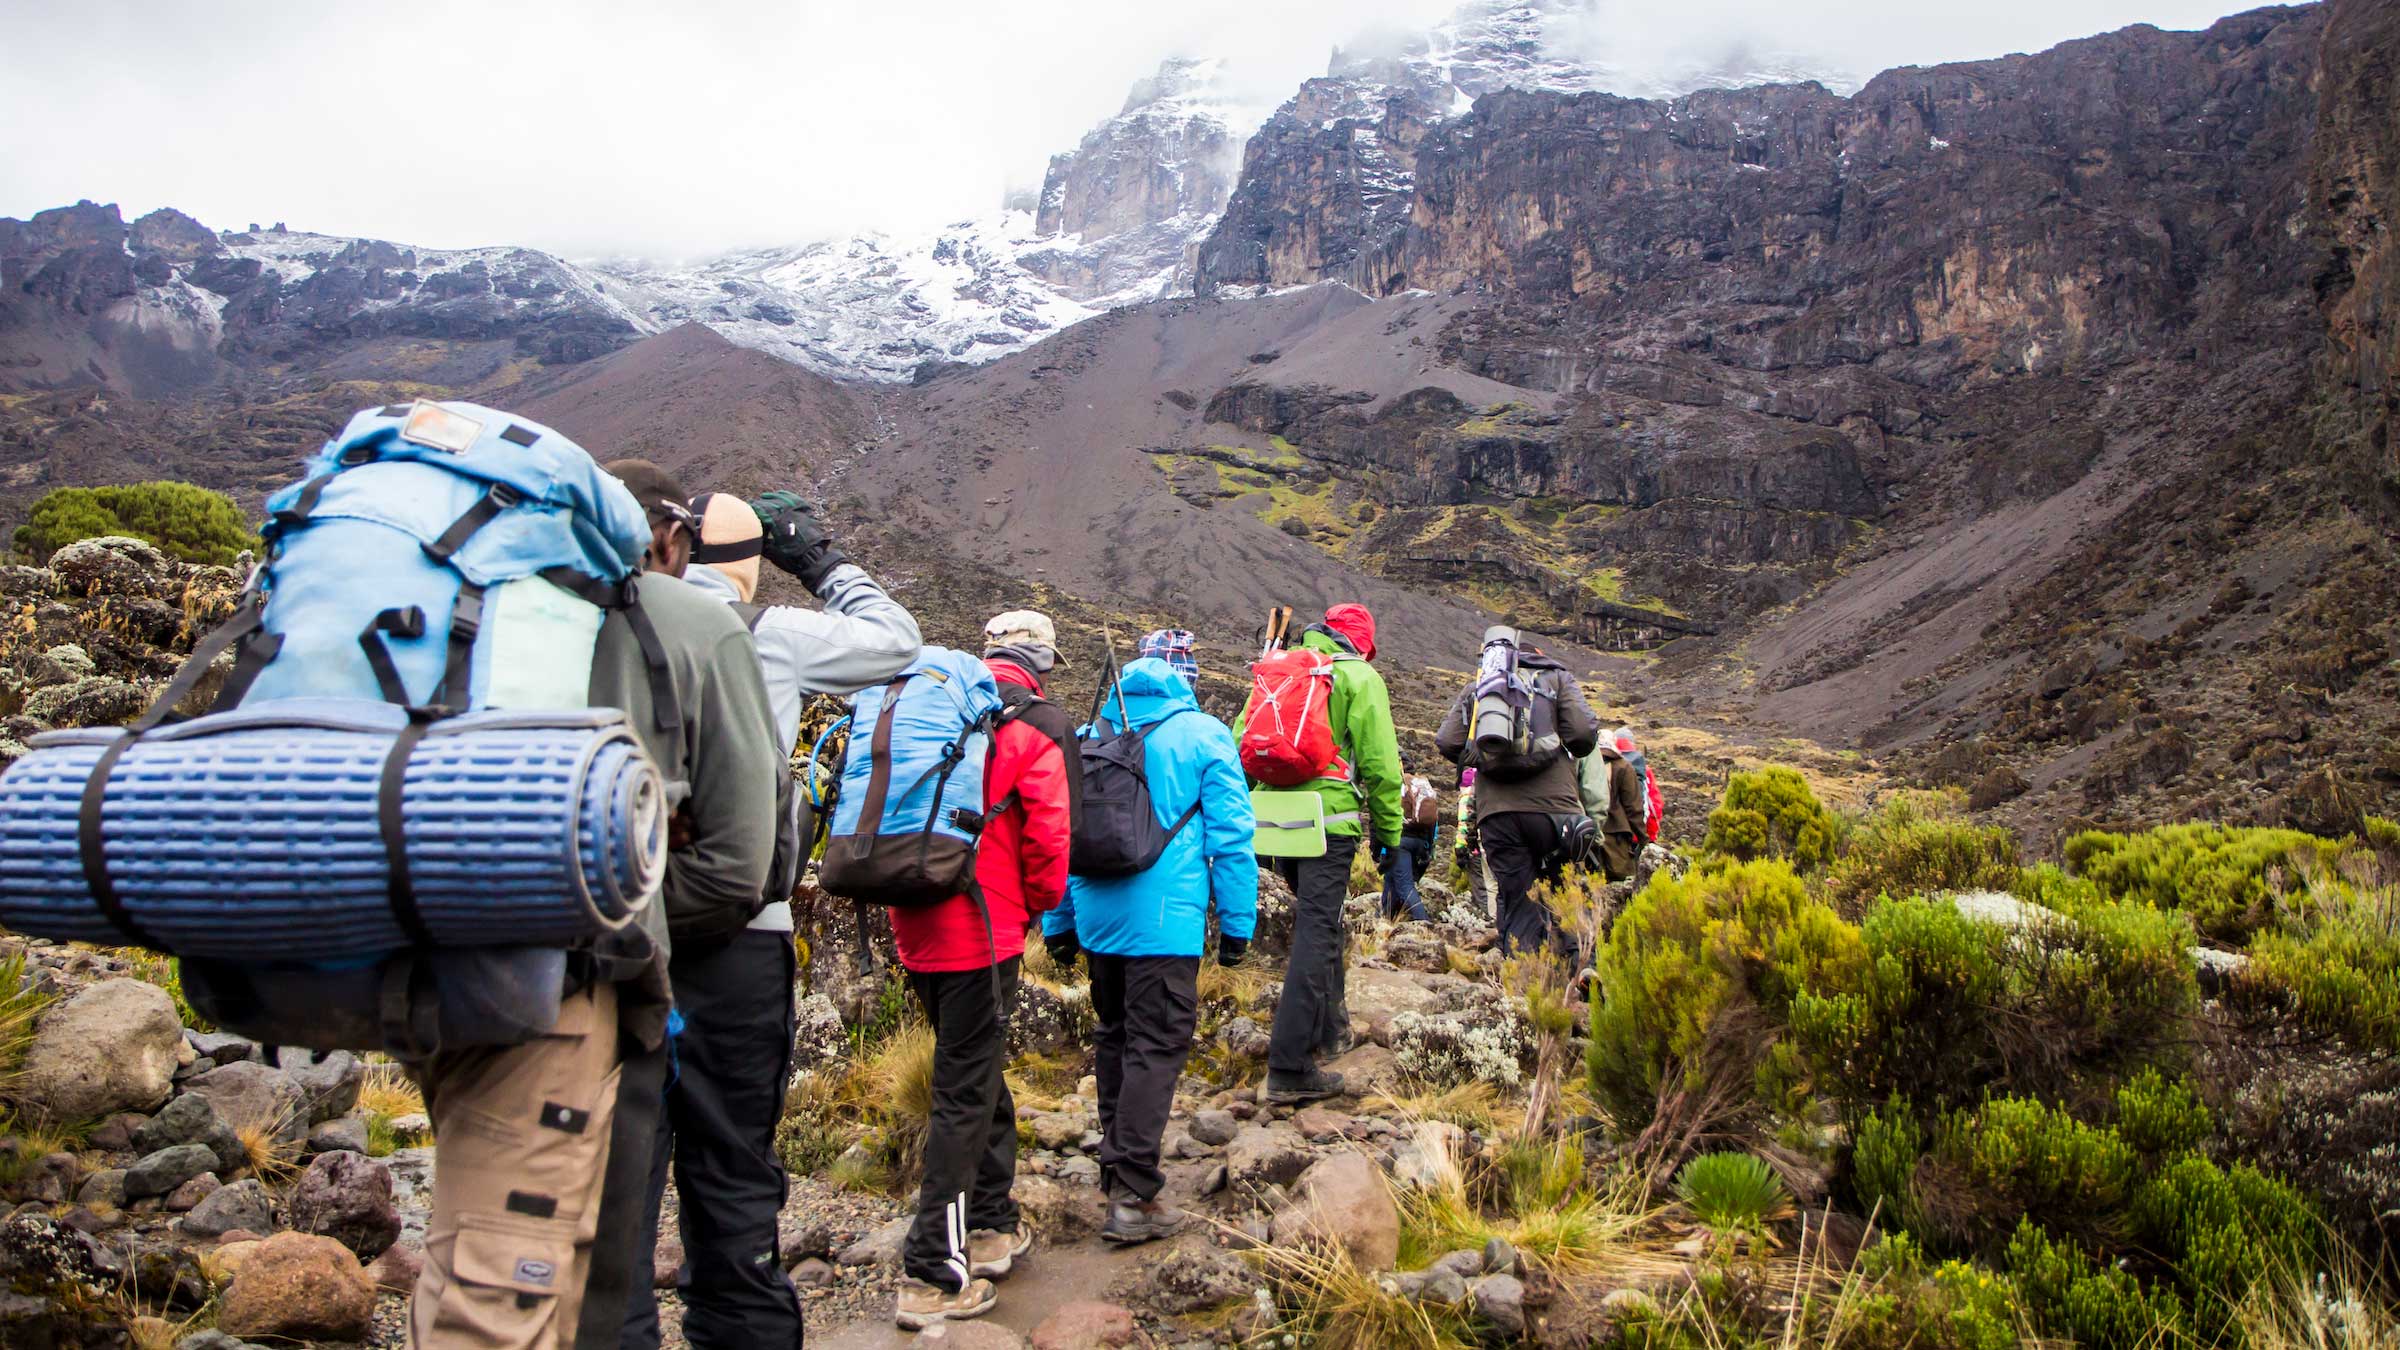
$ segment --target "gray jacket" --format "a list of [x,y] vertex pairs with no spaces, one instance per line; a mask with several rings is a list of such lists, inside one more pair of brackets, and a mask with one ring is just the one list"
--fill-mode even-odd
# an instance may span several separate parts
[[[809,695],[847,695],[890,678],[917,657],[922,641],[915,618],[858,566],[845,564],[830,572],[821,593],[825,612],[785,606],[767,606],[751,630],[777,737],[787,761],[795,748],[803,707]],[[687,582],[729,605],[741,602],[737,588],[718,571],[704,564],[690,564],[683,575]],[[753,930],[790,931],[794,924],[789,904],[768,904],[748,925]]]

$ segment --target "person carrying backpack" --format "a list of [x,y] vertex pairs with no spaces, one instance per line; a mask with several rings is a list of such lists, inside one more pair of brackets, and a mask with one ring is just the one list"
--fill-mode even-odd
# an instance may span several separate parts
[[[754,917],[732,931],[678,932],[669,971],[683,1025],[677,1040],[677,1067],[654,1147],[641,1249],[654,1249],[670,1161],[674,1166],[685,1267],[680,1282],[686,1339],[693,1347],[800,1346],[804,1328],[797,1297],[780,1257],[777,1220],[789,1188],[772,1140],[782,1109],[794,1028],[797,961],[789,893],[811,840],[780,840],[784,858]],[[682,579],[731,608],[750,630],[772,713],[769,745],[778,758],[788,799],[768,806],[778,820],[789,811],[790,760],[804,700],[812,694],[846,695],[889,678],[915,657],[921,644],[915,619],[832,544],[805,505],[790,494],[773,494],[757,508],[729,494],[708,492],[688,504],[695,531]],[[753,605],[762,556],[823,598],[827,612]],[[619,1344],[626,1350],[652,1350],[661,1343],[655,1290],[637,1281]],[[645,500],[681,501],[682,487],[651,463],[627,459],[609,467]]]
[[1664,799],[1656,775],[1636,743],[1633,731],[1629,726],[1618,726],[1610,736],[1618,750],[1640,779],[1644,800],[1644,810],[1640,820],[1643,842],[1657,842],[1663,823]]
[[1472,766],[1458,769],[1458,795],[1453,840],[1454,864],[1467,878],[1471,898],[1476,912],[1488,919],[1495,918],[1490,875],[1475,822],[1474,809],[1476,771]]
[[1645,809],[1640,776],[1618,749],[1611,735],[1604,734],[1593,752],[1576,763],[1577,787],[1584,812],[1597,829],[1597,851],[1604,874],[1610,882],[1631,879],[1642,842],[1640,831]]
[[[1156,858],[1136,871],[1110,867],[1111,876],[1089,876],[1089,850],[1081,850],[1066,902],[1043,918],[1046,946],[1062,965],[1085,954],[1099,1026],[1094,1049],[1100,1113],[1102,1185],[1111,1202],[1101,1239],[1124,1246],[1171,1235],[1187,1217],[1162,1201],[1161,1143],[1196,1027],[1198,973],[1212,899],[1220,932],[1215,959],[1224,966],[1240,962],[1253,932],[1258,874],[1252,847],[1255,824],[1233,737],[1224,726],[1200,711],[1186,678],[1162,658],[1142,658],[1127,665],[1103,703],[1085,745],[1129,729],[1142,735],[1140,769],[1148,791],[1105,796],[1104,778],[1087,762],[1086,783],[1092,787],[1078,839],[1095,830],[1164,839]],[[1123,828],[1108,819],[1110,803],[1149,809],[1149,831],[1138,820]]]
[[1388,853],[1384,870],[1383,913],[1388,918],[1404,914],[1420,923],[1429,919],[1416,883],[1429,871],[1435,851],[1440,817],[1438,797],[1429,778],[1419,775],[1407,775],[1403,789],[1403,832],[1400,846]]
[[1502,952],[1559,948],[1558,921],[1530,894],[1539,882],[1556,879],[1566,862],[1562,821],[1587,830],[1574,761],[1594,751],[1602,731],[1571,672],[1536,648],[1518,644],[1514,630],[1495,629],[1486,635],[1486,674],[1462,690],[1437,733],[1436,748],[1450,761],[1475,767],[1475,820],[1497,893],[1497,924]]
[[[894,1321],[907,1330],[981,1315],[997,1304],[996,1286],[1033,1242],[1012,1196],[1017,1144],[1015,1102],[1005,1082],[1009,1010],[1013,1005],[1030,924],[1065,897],[1073,811],[1068,760],[1053,732],[1022,698],[991,731],[984,785],[985,820],[975,850],[971,890],[934,904],[890,909],[901,964],[935,1034],[931,1103],[924,1146],[925,1173],[904,1250]],[[984,665],[995,682],[1038,696],[1057,657],[1053,621],[1038,612],[1015,610],[987,623]],[[852,755],[868,753],[868,739],[854,733]]]
[[[1271,749],[1287,760],[1301,744],[1328,730],[1331,754],[1305,783],[1322,798],[1327,849],[1321,857],[1280,860],[1277,869],[1294,891],[1296,909],[1293,944],[1272,1034],[1266,1092],[1272,1102],[1293,1103],[1322,1099],[1342,1091],[1342,1076],[1319,1068],[1318,1056],[1341,1053],[1351,1041],[1345,997],[1347,940],[1343,916],[1351,864],[1363,839],[1378,855],[1400,844],[1402,771],[1387,687],[1371,665],[1376,651],[1374,617],[1364,605],[1346,602],[1327,609],[1323,622],[1307,627],[1297,651],[1319,657],[1328,689],[1321,702],[1312,702],[1306,725],[1287,724]],[[1251,724],[1258,719],[1262,732],[1275,730],[1262,715],[1262,693],[1257,687],[1234,730],[1250,778],[1259,779]]]

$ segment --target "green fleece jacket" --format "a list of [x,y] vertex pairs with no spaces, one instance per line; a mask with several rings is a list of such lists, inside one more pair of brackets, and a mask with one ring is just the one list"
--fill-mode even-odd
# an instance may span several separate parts
[[[1373,829],[1372,842],[1397,847],[1403,831],[1402,793],[1404,777],[1387,688],[1380,674],[1332,635],[1314,627],[1300,638],[1301,648],[1351,658],[1336,661],[1328,711],[1339,756],[1352,766],[1352,781],[1321,777],[1311,786],[1323,798],[1328,835],[1362,836],[1361,809]],[[1233,729],[1238,744],[1246,722],[1246,710]]]
[[666,662],[670,696],[680,715],[680,733],[669,737],[657,727],[651,677],[637,638],[625,614],[612,612],[601,628],[593,657],[590,697],[594,705],[623,709],[656,764],[685,827],[675,831],[685,846],[670,851],[662,895],[602,953],[616,971],[638,964],[639,976],[621,976],[621,1022],[649,1046],[663,1030],[668,927],[722,909],[756,910],[774,854],[776,775],[783,763],[774,741],[775,724],[750,636],[729,606],[678,578],[649,573],[636,580],[638,604],[656,631]]

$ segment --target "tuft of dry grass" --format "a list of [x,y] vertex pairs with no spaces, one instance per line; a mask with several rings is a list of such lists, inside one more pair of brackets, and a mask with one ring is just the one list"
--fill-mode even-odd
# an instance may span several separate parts
[[4,1098],[22,1072],[24,1062],[33,1044],[38,1019],[56,1000],[56,995],[30,986],[25,979],[26,956],[20,951],[0,960],[0,1098]]
[[364,1114],[392,1117],[424,1113],[427,1107],[420,1088],[403,1066],[395,1063],[375,1063],[369,1065],[360,1092],[357,1109]]
[[1340,1246],[1261,1247],[1250,1254],[1276,1290],[1282,1343],[1328,1350],[1469,1350],[1481,1341],[1462,1310],[1406,1298],[1383,1286],[1372,1273],[1360,1269]]
[[2284,1267],[2255,1279],[2234,1311],[2235,1340],[2255,1350],[2400,1350],[2400,1312],[2360,1259],[2345,1250],[2319,1272]]
[[1408,1096],[1378,1096],[1364,1102],[1364,1109],[1371,1114],[1397,1115],[1410,1121],[1427,1120],[1443,1121],[1473,1131],[1492,1133],[1513,1127],[1517,1118],[1501,1100],[1497,1088],[1489,1081],[1475,1080],[1438,1091]]
[[298,1173],[301,1147],[298,1142],[286,1142],[279,1137],[287,1122],[284,1117],[229,1122],[245,1154],[245,1165],[251,1175],[270,1184],[286,1182]]

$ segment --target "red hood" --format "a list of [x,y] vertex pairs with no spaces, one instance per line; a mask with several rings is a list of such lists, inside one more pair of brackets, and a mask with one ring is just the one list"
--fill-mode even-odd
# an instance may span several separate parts
[[1044,686],[1038,677],[1014,662],[999,657],[985,657],[984,662],[997,683],[1019,685],[1033,690],[1037,694],[1044,694]]
[[1371,613],[1363,604],[1344,603],[1333,606],[1326,611],[1324,621],[1325,625],[1349,640],[1362,658],[1372,661],[1376,654],[1375,621]]

